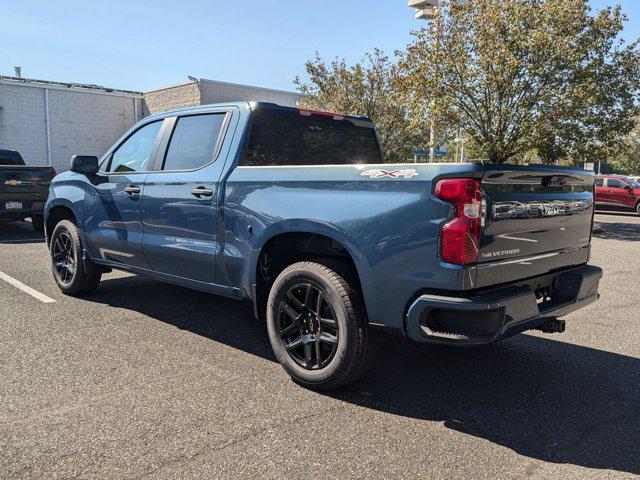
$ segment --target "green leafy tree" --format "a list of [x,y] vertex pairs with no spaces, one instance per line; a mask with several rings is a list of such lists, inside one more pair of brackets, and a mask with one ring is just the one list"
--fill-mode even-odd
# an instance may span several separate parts
[[375,124],[385,162],[402,162],[410,158],[414,149],[421,144],[424,133],[424,119],[416,116],[414,121],[402,101],[396,81],[398,74],[397,64],[380,50],[376,49],[355,65],[348,65],[344,59],[335,59],[328,63],[318,54],[305,65],[309,81],[304,81],[296,76],[295,82],[299,90],[304,96],[300,104],[305,108],[329,111],[343,114],[364,116],[371,119]]
[[640,175],[640,121],[635,127],[624,139],[621,143],[615,155],[609,158],[609,164],[616,173],[635,176]]
[[476,148],[486,159],[499,163],[520,157],[534,148],[544,161],[553,162],[563,158],[589,159],[609,151],[633,128],[633,118],[637,115],[638,85],[640,66],[637,42],[627,46],[618,39],[626,19],[618,7],[605,9],[593,15],[587,0],[481,0],[458,5],[445,2],[442,8],[441,29],[437,32],[433,25],[414,33],[415,39],[400,60],[403,88],[408,100],[430,105],[435,98],[432,113],[442,126],[458,125],[471,137]]

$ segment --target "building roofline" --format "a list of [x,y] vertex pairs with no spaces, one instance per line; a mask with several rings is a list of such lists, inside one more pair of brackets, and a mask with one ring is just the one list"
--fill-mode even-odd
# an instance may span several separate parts
[[198,83],[208,83],[216,85],[239,87],[266,92],[277,93],[299,97],[303,97],[303,94],[297,92],[250,85],[207,79],[203,78],[199,78],[194,80],[190,80],[183,82],[163,87],[147,90],[145,93],[155,92]]
[[202,78],[198,81],[209,83],[228,86],[236,86],[262,91],[268,92],[279,93],[301,97],[304,95],[300,94],[302,93],[290,91],[256,86],[227,82]]
[[136,98],[143,98],[143,92],[120,89],[110,88],[97,85],[75,83],[52,81],[19,77],[0,75],[0,83],[19,86],[33,87],[60,90],[88,93],[93,93],[120,96],[126,96]]

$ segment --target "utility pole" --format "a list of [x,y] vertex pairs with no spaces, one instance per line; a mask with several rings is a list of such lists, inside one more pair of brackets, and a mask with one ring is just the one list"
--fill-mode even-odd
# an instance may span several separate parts
[[[435,52],[436,62],[436,68],[439,68],[437,60],[440,54],[440,50],[442,29],[442,16],[440,0],[408,0],[408,6],[415,10],[415,19],[420,20],[435,21],[436,50]],[[431,92],[430,113],[430,152],[429,156],[431,164],[435,162],[436,134],[436,119],[434,114],[436,110],[436,92]],[[464,4],[466,0],[453,0],[453,2],[459,5]]]

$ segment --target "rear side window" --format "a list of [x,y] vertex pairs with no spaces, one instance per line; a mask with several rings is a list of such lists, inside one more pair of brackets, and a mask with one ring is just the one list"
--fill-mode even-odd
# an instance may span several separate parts
[[213,162],[226,114],[220,114],[207,114],[182,117],[178,118],[166,153],[163,170],[194,170]]
[[25,163],[20,154],[16,151],[4,150],[0,150],[0,165],[9,166],[24,166]]
[[151,156],[163,121],[158,121],[149,124],[141,128],[128,138],[124,143],[120,145],[113,155],[109,167],[108,172],[114,173],[135,172],[149,171]]
[[373,125],[368,122],[333,116],[304,113],[294,110],[259,109],[253,113],[251,130],[247,147],[244,154],[242,165],[247,166],[331,165],[360,164],[374,164],[382,162]]
[[604,180],[601,178],[597,178],[595,181],[595,185],[598,187],[602,187],[604,184]]

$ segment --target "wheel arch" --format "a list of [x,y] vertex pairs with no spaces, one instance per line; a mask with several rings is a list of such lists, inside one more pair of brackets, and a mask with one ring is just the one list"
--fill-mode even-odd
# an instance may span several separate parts
[[58,203],[50,205],[47,209],[45,217],[45,229],[47,237],[47,243],[49,243],[52,231],[58,223],[63,220],[69,220],[78,226],[78,218],[71,204],[67,204],[66,202],[58,202]]
[[272,225],[261,237],[259,247],[255,249],[249,269],[249,283],[255,289],[252,293],[254,303],[258,308],[261,302],[267,296],[270,286],[278,275],[288,266],[299,261],[306,261],[322,258],[326,258],[339,261],[349,267],[352,272],[358,288],[364,297],[362,281],[365,277],[366,261],[354,242],[340,230],[331,226],[310,222],[298,223],[294,225]]

